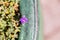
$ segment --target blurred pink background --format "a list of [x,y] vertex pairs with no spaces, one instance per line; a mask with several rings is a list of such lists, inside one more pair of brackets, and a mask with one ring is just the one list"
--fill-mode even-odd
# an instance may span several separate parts
[[39,1],[41,2],[41,6],[43,18],[44,23],[43,21],[44,25],[44,32],[43,30],[44,34],[44,40],[60,40],[60,0],[43,0]]

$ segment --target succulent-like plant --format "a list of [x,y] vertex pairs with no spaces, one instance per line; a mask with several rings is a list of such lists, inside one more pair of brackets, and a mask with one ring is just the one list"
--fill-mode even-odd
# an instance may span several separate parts
[[20,14],[19,10],[20,12],[19,7],[19,0],[0,0],[0,40],[16,40],[14,39],[18,38],[18,34],[20,31],[20,27],[19,20]]

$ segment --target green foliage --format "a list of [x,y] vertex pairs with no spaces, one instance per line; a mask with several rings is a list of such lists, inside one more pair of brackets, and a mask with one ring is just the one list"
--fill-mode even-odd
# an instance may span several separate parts
[[[19,16],[15,14],[17,14],[19,13],[18,10],[20,10],[18,8],[19,6],[18,7],[19,3],[18,5],[19,1],[20,0],[0,0],[0,40],[15,40],[15,38],[18,38],[18,34],[16,33],[20,32],[20,28],[19,24],[20,26],[19,21],[17,18],[15,20],[15,16]],[[18,9],[17,11],[16,9],[17,9]],[[17,12],[18,13],[16,13],[16,12]]]

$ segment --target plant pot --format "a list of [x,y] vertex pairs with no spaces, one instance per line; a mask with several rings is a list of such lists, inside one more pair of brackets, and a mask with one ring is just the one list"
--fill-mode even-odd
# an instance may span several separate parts
[[20,9],[22,16],[24,16],[28,18],[28,22],[24,24],[22,24],[22,26],[21,31],[19,36],[19,40],[36,40],[37,38],[38,26],[38,13],[37,9],[38,11],[37,6],[37,0],[21,0],[20,3]]

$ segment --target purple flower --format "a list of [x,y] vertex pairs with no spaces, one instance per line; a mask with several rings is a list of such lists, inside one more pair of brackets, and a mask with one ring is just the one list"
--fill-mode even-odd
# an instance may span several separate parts
[[28,19],[26,17],[22,17],[19,21],[21,21],[22,24],[28,22]]

